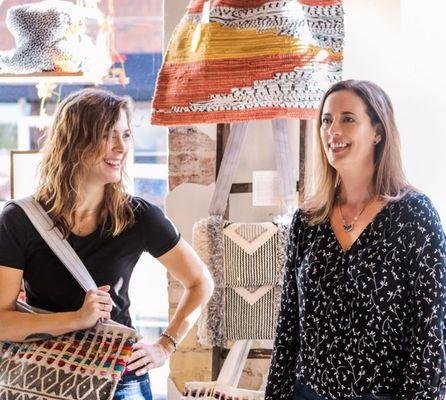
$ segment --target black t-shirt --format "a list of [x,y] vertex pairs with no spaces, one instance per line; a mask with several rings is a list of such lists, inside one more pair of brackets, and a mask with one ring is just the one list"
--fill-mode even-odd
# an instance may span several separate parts
[[[111,312],[112,319],[127,326],[132,326],[129,310],[130,303],[128,293],[129,282],[134,267],[143,252],[147,250],[153,257],[159,257],[174,247],[180,239],[180,235],[172,223],[158,207],[138,197],[132,197],[132,203],[135,209],[135,224],[116,237],[101,238],[99,229],[84,238],[73,234],[68,237],[68,241],[82,261],[98,286],[111,285],[110,294],[116,305]],[[23,270],[27,301],[30,305],[54,312],[73,311],[81,307],[85,296],[85,292],[43,240],[21,208],[14,204],[8,204],[0,215],[0,265]]]

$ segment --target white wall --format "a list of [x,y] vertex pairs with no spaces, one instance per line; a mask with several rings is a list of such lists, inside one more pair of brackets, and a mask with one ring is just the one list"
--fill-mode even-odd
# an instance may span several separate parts
[[413,0],[344,0],[346,33],[345,49],[344,78],[368,79],[376,82],[386,90],[392,99],[401,136],[404,165],[410,182],[426,193],[433,201],[442,218],[443,224],[446,228],[446,169],[445,165],[446,127],[443,116],[446,112],[446,77],[444,66],[446,59],[440,40],[444,35],[443,31],[446,3],[438,0],[433,0],[430,7],[423,7]]

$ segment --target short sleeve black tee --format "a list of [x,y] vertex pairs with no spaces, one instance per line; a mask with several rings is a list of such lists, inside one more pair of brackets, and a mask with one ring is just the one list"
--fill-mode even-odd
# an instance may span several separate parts
[[[98,286],[111,285],[110,293],[116,305],[111,314],[112,319],[128,326],[132,325],[129,310],[130,303],[128,293],[129,282],[134,267],[144,250],[155,257],[160,257],[175,246],[180,239],[180,235],[173,224],[158,207],[138,197],[133,197],[132,201],[135,211],[135,224],[116,237],[102,237],[99,229],[84,238],[73,234],[68,237],[68,241],[82,261]],[[85,293],[81,287],[50,249],[33,226],[21,208],[14,204],[8,204],[0,215],[0,265],[23,270],[27,301],[30,305],[55,312],[72,311],[79,309],[82,305]]]

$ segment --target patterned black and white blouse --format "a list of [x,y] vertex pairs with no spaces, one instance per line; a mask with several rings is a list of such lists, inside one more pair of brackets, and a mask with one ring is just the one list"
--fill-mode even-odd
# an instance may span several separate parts
[[343,252],[329,222],[310,227],[300,210],[295,215],[291,226],[288,256],[272,361],[267,384],[265,400],[292,400],[293,385],[297,381],[309,387],[322,396],[337,400],[353,398],[366,393],[395,392],[398,400],[441,400],[446,386],[445,324],[446,302],[446,240],[438,215],[430,201],[424,194],[411,192],[398,201],[386,204],[347,252]]

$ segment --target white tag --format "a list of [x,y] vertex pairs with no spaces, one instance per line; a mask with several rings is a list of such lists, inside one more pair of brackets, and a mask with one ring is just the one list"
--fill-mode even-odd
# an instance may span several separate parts
[[277,171],[253,171],[253,180],[252,178],[253,186],[253,206],[274,206],[280,204],[279,188],[278,175]]
[[191,46],[191,50],[194,54],[197,51],[199,43],[200,43],[201,35],[201,23],[198,23],[196,27],[192,38]]
[[194,32],[192,39],[191,47],[191,51],[194,53],[197,51],[201,40],[203,26],[202,25],[210,22],[210,0],[208,0],[204,3],[200,21],[197,25]]
[[201,23],[209,23],[210,21],[210,0],[208,0],[204,2],[201,19]]

